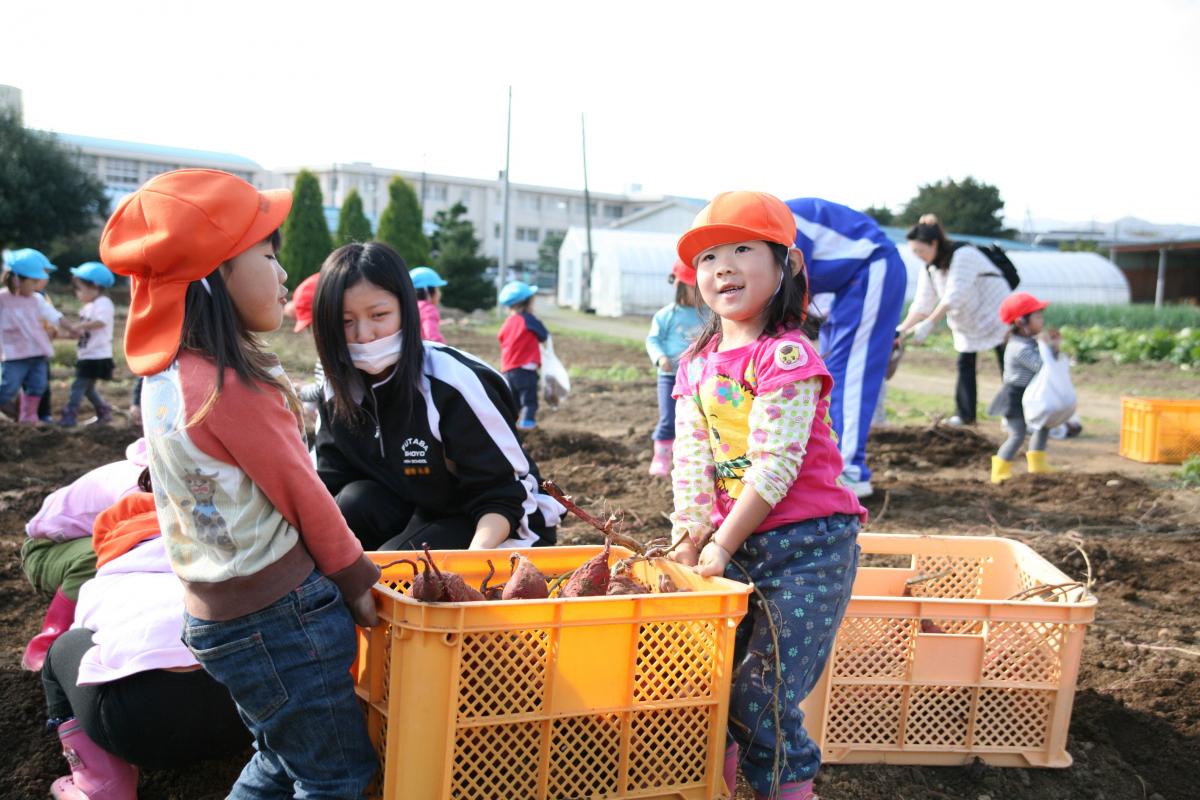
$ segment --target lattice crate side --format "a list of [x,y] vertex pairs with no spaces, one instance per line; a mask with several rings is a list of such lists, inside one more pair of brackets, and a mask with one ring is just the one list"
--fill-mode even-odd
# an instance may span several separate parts
[[635,792],[670,787],[677,790],[690,785],[716,784],[722,781],[721,776],[708,774],[708,757],[713,720],[718,708],[709,704],[637,710],[631,713],[631,731],[629,749],[628,791]]
[[836,684],[830,687],[830,700],[825,728],[824,749],[847,747],[876,746],[897,747],[900,742],[901,717],[906,685]]
[[914,557],[916,576],[936,575],[945,571],[949,574],[914,584],[910,588],[912,597],[925,598],[958,599],[974,599],[980,596],[985,566],[993,560],[991,556],[978,557],[919,553]]
[[848,678],[907,678],[915,632],[918,628],[918,619],[884,616],[853,616],[847,613],[836,635],[832,664],[832,675],[835,679]]
[[984,687],[979,690],[974,730],[971,745],[981,750],[994,750],[1015,749],[1041,752],[1045,750],[1049,737],[1053,706],[1057,691],[1039,689]]
[[988,623],[983,667],[981,677],[983,681],[1004,684],[1046,684],[1057,688],[1062,676],[1062,660],[1066,626],[1060,623],[1041,621],[1006,621],[994,620]]
[[556,718],[552,721],[547,786],[547,798],[598,798],[615,796],[622,792],[622,769],[628,769],[622,758],[622,717],[615,713]]
[[551,634],[547,628],[469,632],[462,636],[459,668],[457,714],[459,719],[467,719],[538,714],[543,708]]
[[698,699],[711,697],[718,659],[718,620],[673,620],[644,623],[639,626],[633,688],[635,704],[685,699]]
[[968,686],[912,686],[909,691],[904,724],[904,745],[957,749],[966,747],[974,705],[975,688]]
[[[455,732],[450,791],[447,796],[459,800],[495,800],[499,798],[537,798],[540,770],[536,766],[540,761],[543,721],[528,721],[508,724],[459,726]],[[396,793],[397,800],[405,795]]]

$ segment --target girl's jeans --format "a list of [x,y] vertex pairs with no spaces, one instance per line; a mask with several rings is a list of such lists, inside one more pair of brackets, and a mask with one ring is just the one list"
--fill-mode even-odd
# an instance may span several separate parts
[[657,377],[657,393],[659,413],[659,420],[653,435],[653,441],[673,441],[675,437],[675,401],[672,397],[673,388],[675,383],[675,375],[659,373]]
[[254,739],[255,752],[228,795],[231,800],[304,797],[310,800],[340,800],[361,797],[377,772],[377,757],[367,733],[365,721],[354,692],[350,669],[357,650],[354,624],[336,584],[315,570],[297,589],[261,611],[228,621],[210,622],[185,614],[184,641],[205,670],[228,689]]
[[46,392],[49,378],[48,359],[44,356],[35,356],[29,358],[8,360],[0,364],[0,406],[8,403],[23,389],[25,395],[32,397],[40,396]]
[[[858,518],[838,513],[749,536],[734,556],[766,600],[777,632],[779,671],[776,675],[776,650],[766,611],[757,594],[751,596],[749,612],[736,631],[730,706],[729,735],[741,748],[741,768],[753,790],[768,796],[772,788],[777,740],[781,744],[780,784],[795,783],[813,779],[820,765],[820,749],[805,733],[800,705],[822,673],[850,598],[858,561]],[[731,563],[724,577],[745,582],[746,576]],[[776,730],[773,705],[778,696],[781,729]]]

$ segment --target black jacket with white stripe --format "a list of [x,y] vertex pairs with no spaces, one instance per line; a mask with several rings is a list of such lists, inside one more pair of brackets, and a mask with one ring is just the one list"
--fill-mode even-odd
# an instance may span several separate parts
[[553,528],[557,526],[565,509],[538,489],[541,475],[516,438],[516,405],[504,377],[486,363],[453,347],[425,341],[422,378],[412,409],[399,408],[397,394],[388,380],[363,388],[361,404],[370,421],[356,426],[333,416],[331,394],[327,391],[319,407],[320,419],[315,448],[318,474],[333,495],[355,480],[372,480],[388,488],[402,501],[419,508],[428,519],[464,515],[478,521],[485,513],[499,513],[509,520],[512,532],[503,546],[519,547],[554,543]]

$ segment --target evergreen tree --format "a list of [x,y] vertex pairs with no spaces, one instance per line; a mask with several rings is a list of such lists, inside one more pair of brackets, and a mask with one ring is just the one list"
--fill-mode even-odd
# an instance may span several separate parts
[[380,217],[376,239],[394,248],[404,259],[410,267],[426,264],[429,259],[430,244],[423,231],[422,214],[415,191],[403,178],[395,176],[388,186],[389,202]]
[[494,284],[484,277],[484,272],[493,262],[479,253],[480,241],[476,236],[473,224],[464,217],[468,210],[460,203],[455,203],[450,209],[436,212],[434,219],[436,228],[432,242],[436,269],[448,283],[442,290],[442,302],[447,306],[468,312],[483,308],[490,308],[496,304],[496,292]]
[[283,241],[279,256],[279,261],[288,274],[288,287],[294,288],[305,278],[318,272],[324,260],[333,249],[333,241],[324,215],[322,194],[317,177],[309,170],[301,170],[297,176],[293,192],[293,203],[291,211],[283,226],[282,235]]
[[876,223],[882,226],[893,226],[896,222],[896,217],[890,209],[885,206],[883,207],[870,206],[862,210],[862,213],[874,219]]
[[348,193],[340,211],[337,231],[335,237],[335,246],[339,247],[346,244],[357,242],[368,242],[372,236],[372,232],[369,221],[364,213],[362,200],[356,189],[351,189]]
[[1004,228],[1002,214],[1004,206],[998,188],[968,176],[960,182],[950,179],[920,186],[917,195],[907,203],[903,212],[898,218],[901,225],[914,225],[921,215],[927,213],[935,213],[946,231],[984,236],[1012,237],[1016,231]]
[[[53,135],[26,129],[16,114],[0,111],[0,246],[8,248],[33,247],[48,253],[56,250],[56,242],[91,233],[108,214],[108,200],[102,184],[91,174],[79,167],[74,153],[63,146]],[[94,241],[90,251],[95,252]]]

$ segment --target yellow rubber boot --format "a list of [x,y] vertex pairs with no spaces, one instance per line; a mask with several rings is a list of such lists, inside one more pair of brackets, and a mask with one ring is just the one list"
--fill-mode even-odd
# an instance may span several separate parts
[[1026,455],[1029,474],[1046,474],[1058,471],[1048,465],[1045,451],[1027,451]]
[[991,460],[991,482],[994,484],[1000,484],[1012,477],[1012,462],[1004,459],[998,456],[993,456]]

